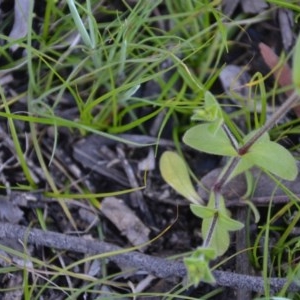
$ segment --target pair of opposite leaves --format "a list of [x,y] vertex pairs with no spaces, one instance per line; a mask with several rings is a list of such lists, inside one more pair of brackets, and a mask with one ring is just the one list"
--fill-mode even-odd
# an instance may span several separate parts
[[209,262],[219,256],[223,255],[227,250],[230,244],[230,238],[229,231],[236,231],[241,229],[245,226],[241,222],[231,219],[228,214],[223,197],[221,195],[219,208],[218,209],[214,208],[215,200],[214,195],[212,192],[210,198],[208,205],[204,207],[201,205],[191,204],[191,211],[197,216],[203,220],[202,225],[202,234],[205,240],[209,234],[211,237],[208,245],[204,247],[198,247],[194,252],[191,257],[185,258],[184,262],[188,270],[190,279],[196,286],[201,280],[210,283],[214,283],[215,279],[209,266]]
[[[236,157],[241,156],[239,162],[234,172],[234,176],[241,173],[255,165],[265,170],[270,172],[279,177],[286,180],[293,180],[297,177],[298,170],[296,162],[294,158],[289,151],[282,146],[270,140],[268,133],[263,134],[251,147],[246,153],[240,156],[234,147],[233,146],[228,136],[225,132],[222,126],[220,126],[212,133],[211,129],[212,123],[204,123],[193,127],[186,132],[183,138],[184,143],[195,149],[206,153],[225,156]],[[245,137],[244,142],[250,139],[256,132],[256,130]]]

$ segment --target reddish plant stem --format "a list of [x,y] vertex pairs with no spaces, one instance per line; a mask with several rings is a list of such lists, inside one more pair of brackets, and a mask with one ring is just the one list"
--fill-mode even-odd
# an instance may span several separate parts
[[300,98],[294,91],[283,104],[275,111],[271,117],[256,133],[253,137],[242,146],[236,150],[240,156],[234,157],[230,163],[226,168],[224,172],[222,172],[216,183],[213,186],[213,191],[217,193],[221,191],[222,187],[226,184],[232,172],[238,163],[241,156],[247,153],[251,147],[261,136],[267,132],[287,113]]
[[235,156],[237,157],[232,158],[228,165],[225,168],[223,172],[222,171],[219,177],[215,183],[212,188],[212,191],[216,193],[216,194],[221,193],[221,190],[230,178],[230,176],[236,167],[240,159],[240,156]]
[[242,155],[248,152],[251,147],[263,134],[267,132],[285,115],[293,106],[298,100],[299,102],[299,95],[294,92],[288,97],[288,98],[273,114],[270,119],[266,122],[264,126],[260,128],[254,136],[241,147],[240,147],[238,151],[239,155]]

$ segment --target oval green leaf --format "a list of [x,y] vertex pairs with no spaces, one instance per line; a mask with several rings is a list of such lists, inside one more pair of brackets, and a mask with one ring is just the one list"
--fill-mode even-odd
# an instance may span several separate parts
[[211,123],[206,123],[208,124],[203,124],[197,125],[191,128],[184,134],[183,139],[184,143],[197,150],[207,153],[224,156],[237,156],[237,153],[231,143],[224,130],[220,126],[212,135],[211,128]]
[[298,171],[296,161],[289,151],[282,146],[274,142],[269,141],[255,144],[251,147],[250,151],[241,157],[241,160],[245,160],[254,164],[266,170],[283,179],[293,181],[297,177]]
[[203,201],[195,190],[190,179],[189,173],[185,163],[181,157],[176,153],[171,151],[167,151],[162,154],[160,161],[160,166],[159,164],[161,174],[165,181],[175,190],[191,202],[197,204],[203,203]]
[[229,231],[236,231],[242,229],[244,226],[244,224],[238,221],[231,218],[225,214],[221,214],[221,212],[218,217],[219,218],[218,221],[221,227]]

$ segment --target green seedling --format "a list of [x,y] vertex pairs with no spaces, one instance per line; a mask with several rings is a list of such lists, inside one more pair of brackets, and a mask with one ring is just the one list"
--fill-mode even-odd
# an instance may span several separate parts
[[209,92],[205,92],[204,104],[205,102],[204,108],[195,110],[194,115],[190,118],[193,120],[200,121],[211,122],[208,127],[209,131],[213,133],[217,132],[221,126],[224,122],[222,114],[222,111],[217,101],[213,95]]
[[282,179],[293,180],[297,177],[298,171],[296,161],[289,151],[275,142],[271,141],[268,132],[289,109],[299,100],[300,86],[300,73],[297,67],[300,63],[300,39],[297,40],[294,56],[293,77],[296,93],[292,94],[285,102],[262,127],[246,135],[241,143],[238,143],[236,138],[226,125],[223,118],[222,109],[218,102],[210,92],[206,92],[204,96],[204,106],[194,112],[192,119],[202,123],[191,128],[184,134],[183,139],[185,144],[199,151],[211,154],[229,157],[228,163],[211,189],[209,200],[206,206],[197,194],[189,178],[188,170],[184,161],[178,154],[170,151],[165,152],[161,157],[160,166],[161,173],[166,182],[170,184],[175,190],[186,198],[192,203],[190,207],[193,214],[202,219],[202,226],[201,230],[203,241],[203,246],[195,250],[192,256],[184,260],[188,273],[189,279],[195,286],[201,281],[213,283],[214,278],[209,266],[210,261],[224,254],[230,245],[230,232],[242,229],[244,224],[231,218],[225,204],[225,200],[221,193],[222,187],[236,175],[247,171],[254,166],[260,167],[264,171],[269,172]]
[[215,249],[211,248],[204,247],[200,247],[196,250],[195,250],[191,257],[185,258],[184,261],[188,271],[190,281],[195,285],[197,285],[199,281],[198,278],[201,278],[203,282],[211,283],[215,283],[215,279],[209,266],[207,262],[208,261],[215,259],[217,255],[216,254]]

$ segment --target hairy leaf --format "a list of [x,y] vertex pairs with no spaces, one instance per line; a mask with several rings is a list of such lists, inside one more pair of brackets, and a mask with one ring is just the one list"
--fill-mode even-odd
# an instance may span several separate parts
[[[256,142],[249,150],[246,154],[242,155],[240,160],[237,165],[230,177],[231,178],[249,169],[255,165],[264,169],[283,179],[290,180],[294,180],[298,173],[298,169],[296,163],[296,161],[289,151],[277,143],[271,141],[268,133],[266,133],[256,141]],[[252,136],[256,134],[256,130],[247,135],[244,140],[245,142],[251,138]]]
[[255,165],[254,164],[251,160],[244,159],[245,155],[244,155],[239,161],[236,167],[232,173],[230,175],[230,179],[229,177],[228,181],[232,179],[234,177],[248,170]]
[[200,205],[191,204],[190,207],[191,210],[193,214],[200,218],[204,219],[207,218],[212,218],[217,212],[217,210],[213,208],[209,207],[207,207]]
[[190,179],[189,173],[185,163],[181,157],[176,153],[171,151],[167,151],[163,153],[160,159],[160,171],[165,181],[174,189],[180,194],[193,203],[198,204],[203,203],[203,201],[195,190]]
[[244,224],[231,218],[226,214],[219,214],[218,217],[218,221],[221,227],[229,231],[236,231],[242,229],[244,226]]
[[293,180],[297,177],[298,170],[295,159],[287,149],[276,143],[271,141],[266,141],[268,142],[263,142],[254,144],[249,151],[249,152],[242,156],[241,159],[244,163],[249,164],[254,164],[266,170],[283,179],[288,180]]
[[184,134],[183,139],[184,143],[195,149],[203,152],[217,155],[232,156],[236,156],[237,153],[223,129],[220,126],[212,135],[211,128],[212,124],[208,123],[197,125],[191,128]]

